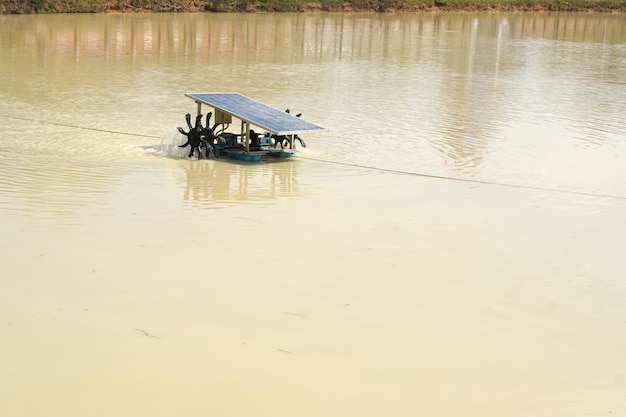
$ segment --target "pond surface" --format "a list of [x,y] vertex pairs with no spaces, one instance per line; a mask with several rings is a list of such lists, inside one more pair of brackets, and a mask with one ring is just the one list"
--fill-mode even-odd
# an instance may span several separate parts
[[[548,13],[314,14],[181,14],[0,16],[0,347],[0,414],[8,416],[300,416],[593,416],[626,414],[626,86],[626,19],[625,15]],[[291,109],[327,131],[304,135],[307,145],[294,160],[241,165],[223,160],[188,160],[176,130],[197,107],[184,92],[236,91],[280,109]]]

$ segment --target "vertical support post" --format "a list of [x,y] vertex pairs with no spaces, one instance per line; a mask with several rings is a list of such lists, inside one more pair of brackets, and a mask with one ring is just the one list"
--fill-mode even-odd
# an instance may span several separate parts
[[201,109],[202,103],[198,101],[196,101],[197,105],[197,116],[201,115]]
[[241,120],[240,137],[240,139],[244,145],[245,148],[245,121]]
[[249,123],[245,122],[244,124],[245,128],[245,147],[246,153],[249,153],[250,135]]

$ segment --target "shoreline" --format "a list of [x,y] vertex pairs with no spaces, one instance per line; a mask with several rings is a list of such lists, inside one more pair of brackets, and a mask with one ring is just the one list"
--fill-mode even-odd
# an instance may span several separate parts
[[402,1],[388,0],[354,0],[343,2],[335,0],[323,0],[315,2],[294,0],[290,1],[274,0],[215,0],[211,1],[197,0],[97,0],[93,1],[83,0],[5,0],[0,6],[0,15],[19,14],[59,14],[82,13],[187,13],[192,12],[233,13],[330,12],[385,12],[389,13],[408,12],[444,12],[448,11],[489,12],[558,12],[585,12],[622,13],[626,12],[626,0],[617,1],[611,0],[588,1],[584,0],[563,1],[557,0],[534,1],[514,0],[467,0],[463,1],[453,0],[406,0]]

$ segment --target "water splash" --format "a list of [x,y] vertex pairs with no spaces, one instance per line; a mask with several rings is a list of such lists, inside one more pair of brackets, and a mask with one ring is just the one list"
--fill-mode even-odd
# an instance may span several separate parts
[[177,130],[177,126],[171,126],[162,137],[160,144],[139,147],[142,149],[150,153],[160,156],[177,159],[187,158],[188,154],[188,148],[182,148],[179,146],[186,142],[182,134]]

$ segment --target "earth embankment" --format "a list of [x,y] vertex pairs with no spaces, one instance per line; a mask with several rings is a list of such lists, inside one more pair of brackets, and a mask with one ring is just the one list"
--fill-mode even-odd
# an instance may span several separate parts
[[362,0],[341,1],[337,0],[305,1],[289,0],[3,0],[0,4],[0,14],[67,13],[97,13],[116,12],[120,13],[163,12],[305,12],[326,11],[330,12],[345,11],[396,12],[429,11],[574,11],[599,12],[626,12],[626,0],[600,0],[596,1],[580,0],[563,1],[559,0],[542,0],[538,1],[516,0]]

